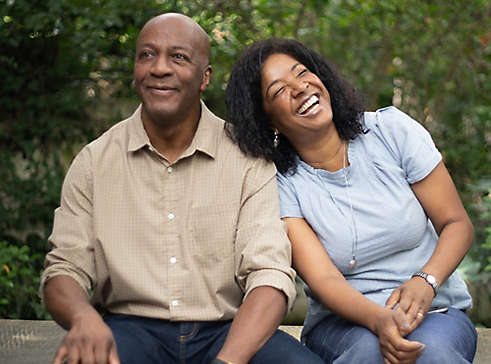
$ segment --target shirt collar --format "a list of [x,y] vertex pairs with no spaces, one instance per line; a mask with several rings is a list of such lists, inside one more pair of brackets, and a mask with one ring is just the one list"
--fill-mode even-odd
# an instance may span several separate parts
[[[195,135],[190,145],[179,159],[192,155],[197,151],[205,154],[214,159],[216,155],[218,147],[218,140],[220,129],[223,129],[223,124],[218,117],[213,114],[206,106],[202,100],[201,103],[201,115]],[[129,120],[131,125],[129,130],[130,130],[128,146],[128,151],[133,152],[145,147],[146,146],[150,147],[151,143],[145,130],[141,118],[141,111],[142,105],[140,104]]]
[[133,114],[129,119],[129,124],[130,122],[128,141],[129,139],[128,146],[128,151],[133,152],[138,150],[146,146],[150,146],[151,144],[144,128],[143,123],[141,119],[141,111],[142,105],[140,104]]
[[180,158],[183,158],[191,155],[198,151],[205,154],[214,159],[216,155],[218,147],[219,128],[223,128],[223,123],[219,122],[221,120],[213,114],[206,106],[202,100],[201,102],[201,115],[195,135],[190,145]]

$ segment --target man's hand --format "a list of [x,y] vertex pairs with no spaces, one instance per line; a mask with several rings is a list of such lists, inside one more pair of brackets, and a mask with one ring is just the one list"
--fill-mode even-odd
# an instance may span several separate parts
[[407,328],[409,327],[409,323],[405,314],[399,310],[384,309],[375,319],[374,331],[378,337],[381,352],[386,364],[407,364],[412,363],[421,355],[424,345],[415,341],[410,341],[403,338],[400,333],[401,329]]
[[401,311],[406,314],[409,321],[409,326],[406,328],[402,328],[401,333],[402,337],[407,335],[420,325],[429,309],[434,297],[434,292],[431,286],[426,283],[423,278],[413,277],[394,290],[386,302],[386,308],[393,309],[397,305],[396,311]]
[[91,312],[87,310],[88,312],[80,314],[63,340],[54,357],[53,364],[62,364],[65,358],[67,364],[120,364],[115,341],[112,333],[110,329],[96,312]]
[[90,305],[87,295],[74,279],[68,276],[59,275],[52,278],[47,282],[44,291],[44,297],[47,308],[58,324],[65,328],[68,332],[57,351],[53,360],[52,364],[61,364],[65,359],[67,364],[120,364],[114,338],[110,328],[106,325],[97,311]]
[[284,293],[270,286],[259,286],[251,291],[239,309],[233,320],[232,324],[223,347],[218,354],[217,358],[222,361],[236,363],[236,364],[247,363],[256,353],[269,339],[274,333],[285,315],[287,306],[286,297]]

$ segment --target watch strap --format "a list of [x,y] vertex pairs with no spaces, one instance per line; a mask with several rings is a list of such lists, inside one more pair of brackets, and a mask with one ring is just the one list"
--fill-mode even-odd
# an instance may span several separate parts
[[233,363],[221,360],[221,359],[216,358],[212,360],[210,364],[233,364]]
[[411,278],[414,277],[419,277],[423,278],[426,282],[428,284],[431,286],[434,292],[435,297],[436,296],[439,285],[437,282],[435,277],[429,274],[422,271],[417,271],[417,272],[413,274]]

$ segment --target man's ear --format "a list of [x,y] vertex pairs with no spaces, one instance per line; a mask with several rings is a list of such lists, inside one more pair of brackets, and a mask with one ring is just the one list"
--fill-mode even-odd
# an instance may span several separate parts
[[212,69],[211,65],[208,65],[205,69],[203,73],[203,77],[202,82],[200,87],[200,91],[203,92],[206,90],[209,84],[211,79]]

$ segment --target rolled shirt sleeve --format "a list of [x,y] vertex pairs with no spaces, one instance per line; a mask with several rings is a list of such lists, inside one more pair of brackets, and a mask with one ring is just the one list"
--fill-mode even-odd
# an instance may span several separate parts
[[243,195],[237,230],[235,259],[236,263],[236,275],[238,283],[244,292],[244,300],[253,289],[262,286],[271,286],[281,291],[286,295],[288,303],[288,311],[292,308],[296,296],[295,283],[295,272],[291,267],[291,247],[284,228],[279,218],[278,195],[274,165],[261,161],[256,161],[253,168],[249,169],[243,188]]
[[92,186],[91,177],[88,166],[90,156],[86,148],[73,161],[65,178],[62,189],[60,206],[55,210],[53,230],[48,240],[51,250],[46,256],[44,270],[41,279],[39,291],[40,296],[44,300],[44,288],[47,281],[55,276],[64,275],[73,278],[88,295],[96,279],[93,245],[92,216]]

